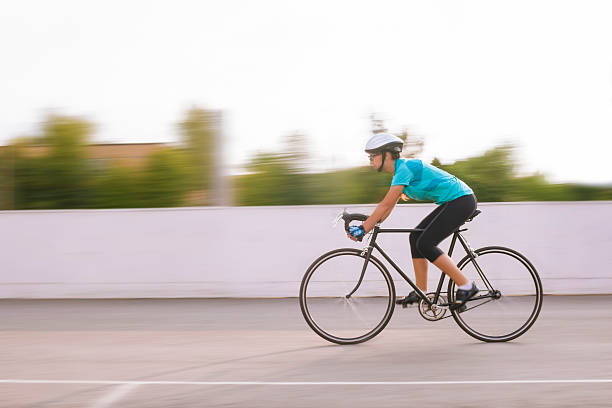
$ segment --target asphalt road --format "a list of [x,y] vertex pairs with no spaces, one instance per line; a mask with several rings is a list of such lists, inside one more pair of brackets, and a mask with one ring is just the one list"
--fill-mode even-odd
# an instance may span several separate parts
[[527,334],[509,343],[493,344],[479,342],[461,331],[451,318],[434,323],[423,320],[414,308],[396,310],[390,325],[375,339],[356,346],[340,346],[326,342],[311,331],[303,319],[296,299],[250,300],[220,299],[130,300],[0,300],[0,407],[9,407],[287,407],[403,407],[419,405],[465,407],[612,407],[612,296],[545,297],[540,318]]

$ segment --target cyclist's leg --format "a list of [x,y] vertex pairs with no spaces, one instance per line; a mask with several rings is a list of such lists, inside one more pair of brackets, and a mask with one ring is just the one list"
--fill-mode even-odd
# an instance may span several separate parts
[[[422,291],[427,292],[428,259],[418,250],[417,243],[418,240],[421,235],[421,232],[412,232],[409,237],[412,259],[415,275],[416,286],[418,286]],[[444,206],[438,206],[419,223],[415,228],[420,229],[425,229],[440,212]]]
[[415,274],[415,280],[416,286],[424,292],[427,291],[428,261],[426,258],[422,257],[420,258],[412,258],[412,261]]
[[443,253],[432,263],[450,277],[454,281],[457,286],[463,286],[470,282],[465,276],[457,267],[451,258],[447,254]]
[[441,210],[438,214],[421,234],[417,241],[417,249],[421,253],[431,262],[445,273],[458,285],[465,285],[468,281],[461,271],[458,269],[450,257],[443,252],[437,245],[451,234],[454,230],[465,222],[465,220],[471,216],[476,208],[476,201],[474,195],[470,195],[460,197],[443,205]]
[[[423,254],[420,253],[417,247],[417,242],[421,234],[420,232],[412,232],[409,237],[411,254],[415,275],[415,280],[416,286],[424,292],[427,292],[427,283],[428,261]],[[425,229],[437,215],[441,210],[442,206],[438,206],[418,224],[415,228],[421,229]],[[413,304],[419,300],[418,295],[416,295],[415,291],[411,291],[407,296],[402,299],[399,299],[395,302],[404,306],[408,304]]]

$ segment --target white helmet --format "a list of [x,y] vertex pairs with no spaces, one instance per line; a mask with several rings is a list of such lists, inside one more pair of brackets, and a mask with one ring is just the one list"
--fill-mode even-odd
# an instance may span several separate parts
[[400,138],[389,133],[377,133],[370,138],[367,143],[365,149],[366,153],[379,153],[385,151],[396,152],[400,153],[403,147],[403,142]]

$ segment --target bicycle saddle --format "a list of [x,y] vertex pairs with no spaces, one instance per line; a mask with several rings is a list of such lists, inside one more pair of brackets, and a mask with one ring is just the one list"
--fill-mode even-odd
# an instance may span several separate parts
[[477,210],[473,211],[475,212],[464,222],[469,222],[473,220],[476,216],[480,214],[482,211],[477,209]]

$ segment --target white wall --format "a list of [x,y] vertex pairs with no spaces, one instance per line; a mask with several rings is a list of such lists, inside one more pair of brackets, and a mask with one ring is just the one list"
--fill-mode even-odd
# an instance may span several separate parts
[[[12,211],[0,212],[0,240],[2,251],[0,274],[0,298],[126,297],[242,297],[297,296],[302,275],[312,261],[326,251],[340,247],[363,247],[347,239],[340,225],[335,229],[331,229],[331,219],[344,207],[332,206],[196,208],[117,210]],[[612,202],[492,203],[478,204],[483,213],[467,225],[470,229],[465,235],[474,248],[490,245],[508,246],[521,252],[531,260],[542,277],[545,293],[612,293]],[[384,227],[413,227],[433,208],[433,204],[398,205]],[[388,234],[380,237],[379,243],[412,275],[407,234]],[[373,205],[354,205],[348,207],[351,212],[371,213]],[[398,294],[404,294],[408,289],[407,284],[397,280]],[[432,291],[440,274],[430,273]],[[449,240],[441,245],[446,251]],[[463,256],[461,249],[455,259]]]

